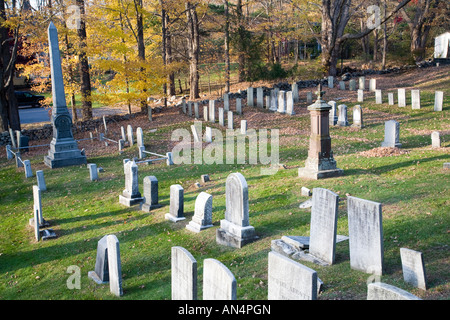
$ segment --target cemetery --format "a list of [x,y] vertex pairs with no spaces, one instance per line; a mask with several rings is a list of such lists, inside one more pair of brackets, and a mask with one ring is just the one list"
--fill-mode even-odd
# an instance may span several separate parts
[[[55,25],[48,27],[53,105],[51,119],[52,137],[22,140],[27,131],[7,132],[0,164],[0,300],[385,300],[449,300],[450,282],[448,277],[450,206],[450,65],[415,68],[392,73],[359,75],[345,80],[341,76],[310,80],[284,79],[277,82],[249,82],[229,95],[205,97],[192,102],[184,95],[178,104],[133,114],[121,120],[107,121],[105,117],[92,129],[78,131],[67,108]],[[225,148],[229,136],[241,138],[244,144]],[[266,128],[271,134],[268,142],[259,133]],[[188,133],[181,140],[179,132]],[[194,152],[200,152],[200,162]],[[277,151],[277,157],[267,157]]]

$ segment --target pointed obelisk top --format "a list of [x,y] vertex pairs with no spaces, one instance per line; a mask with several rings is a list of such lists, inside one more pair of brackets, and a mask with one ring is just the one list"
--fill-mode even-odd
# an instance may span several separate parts
[[58,41],[58,33],[55,25],[51,21],[48,28],[49,51],[51,71],[52,94],[53,100],[53,109],[52,111],[53,115],[64,113],[68,113],[65,97],[63,77],[61,64],[61,60]]

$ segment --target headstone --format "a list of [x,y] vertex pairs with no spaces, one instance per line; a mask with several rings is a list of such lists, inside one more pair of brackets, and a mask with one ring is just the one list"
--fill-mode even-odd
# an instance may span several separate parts
[[308,196],[308,197],[312,195],[312,194],[310,189],[305,187],[302,187],[301,190],[301,195],[304,196]]
[[394,99],[394,93],[390,92],[388,94],[388,103],[389,105],[393,105],[395,104]]
[[400,125],[397,121],[393,120],[390,120],[385,122],[385,133],[384,140],[381,144],[381,147],[396,147],[400,148],[402,144],[399,141]]
[[[40,188],[36,185],[33,185],[33,210],[34,216],[37,212],[38,222],[40,227],[44,227],[48,225],[48,223],[44,220],[42,210],[42,205],[41,192]],[[31,226],[35,223],[35,217],[29,220]]]
[[23,162],[21,158],[21,154],[20,151],[16,151],[15,156],[16,167],[19,168],[23,167]]
[[197,300],[197,262],[190,252],[183,247],[175,246],[171,248],[171,300]]
[[152,108],[151,106],[147,106],[147,112],[148,119],[151,123],[152,119],[153,121],[152,116]]
[[110,288],[110,292],[114,294],[115,296],[119,297],[123,295],[122,282],[121,262],[119,242],[115,235],[109,235],[107,236],[108,266],[109,278]]
[[299,101],[299,91],[297,82],[294,82],[291,87],[292,95],[294,103],[298,103]]
[[223,264],[219,260],[209,258],[204,260],[203,269],[203,300],[236,300],[237,283],[235,278],[231,271]]
[[374,92],[376,89],[377,88],[376,83],[376,79],[372,78],[374,79],[370,79],[369,82],[369,91],[370,91]]
[[229,110],[229,93],[226,93],[223,95],[224,107],[223,107],[225,112],[228,112]]
[[232,111],[228,111],[227,114],[227,128],[230,129],[234,129],[233,113]]
[[210,127],[206,127],[205,130],[205,142],[210,143],[212,142],[212,128]]
[[220,220],[220,227],[216,233],[216,242],[222,245],[238,248],[256,240],[257,238],[254,227],[249,224],[248,185],[243,175],[239,173],[232,173],[227,177],[226,184],[226,204],[225,219]]
[[362,128],[363,126],[363,122],[362,107],[359,105],[355,105],[353,108],[353,120],[352,127]]
[[119,203],[128,206],[132,206],[140,203],[144,200],[139,191],[138,174],[138,167],[134,160],[126,162],[124,165],[125,181],[125,188],[123,191],[122,195],[119,195]]
[[309,253],[330,265],[334,263],[335,259],[336,235],[338,214],[339,196],[335,193],[329,190],[322,188],[314,188],[312,198],[311,221],[310,228]]
[[240,98],[236,98],[236,112],[238,115],[242,115],[242,99]]
[[356,81],[355,79],[351,79],[349,82],[349,90],[352,91],[356,91]]
[[425,266],[422,252],[417,251],[405,248],[400,248],[400,252],[402,267],[404,281],[418,288],[423,290],[427,290],[427,281],[426,277]]
[[197,119],[199,119],[199,104],[198,102],[194,102],[194,117]]
[[247,106],[252,107],[254,106],[254,91],[252,87],[248,87],[247,92]]
[[432,148],[440,148],[441,146],[440,135],[439,131],[433,131],[431,135],[432,144]]
[[340,126],[347,126],[349,125],[347,115],[347,106],[342,104],[338,106],[338,118],[337,125]]
[[109,282],[109,278],[108,255],[107,236],[103,236],[97,243],[97,249],[95,267],[94,271],[88,271],[88,277],[98,284],[104,284]]
[[271,111],[276,112],[278,109],[278,94],[276,89],[270,91],[271,96],[271,100],[270,109]]
[[404,290],[394,286],[384,283],[380,282],[368,283],[367,300],[422,300],[414,295]]
[[166,155],[166,163],[168,166],[173,165],[174,165],[173,159],[172,152],[167,152]]
[[295,115],[294,106],[293,94],[292,91],[288,91],[287,93],[286,91],[286,114],[291,115]]
[[285,113],[286,111],[286,91],[282,90],[280,90],[278,94],[278,110],[276,110],[280,113]]
[[345,82],[343,81],[339,81],[339,89],[341,90],[345,90]]
[[399,88],[398,91],[398,107],[406,107],[406,90],[403,88]]
[[6,145],[6,151],[7,159],[10,160],[14,158],[14,155],[11,150],[11,145]]
[[382,91],[379,89],[375,89],[375,99],[376,104],[381,104],[383,103],[382,98]]
[[33,212],[34,218],[29,220],[31,221],[29,222],[33,223],[35,234],[35,239],[36,241],[40,241],[41,237],[40,231],[39,216],[39,211],[34,206]]
[[31,165],[31,164],[30,160],[25,160],[23,161],[25,176],[27,178],[29,178],[33,176]]
[[165,219],[170,221],[177,222],[185,219],[184,214],[184,190],[182,186],[178,184],[175,184],[170,186],[170,204],[169,211],[170,212],[165,215]]
[[258,87],[257,90],[257,107],[262,108],[265,106],[263,104],[264,102],[263,88],[262,87]]
[[215,123],[215,100],[209,100],[209,120],[211,123]]
[[137,146],[139,147],[144,146],[144,140],[143,131],[141,127],[138,127],[136,130],[136,136]]
[[330,111],[329,112],[329,125],[333,125],[333,126],[337,124],[338,120],[337,112],[336,103],[335,101],[329,101],[328,103],[331,107]]
[[127,137],[125,133],[125,130],[123,126],[121,126],[121,134],[122,140],[127,141]]
[[10,128],[9,127],[9,132],[11,143],[13,148],[15,149],[19,146],[16,143],[16,137],[15,137],[12,129]]
[[125,140],[121,139],[119,139],[118,144],[119,153],[122,154],[125,146]]
[[420,97],[420,90],[411,90],[411,99],[412,109],[419,109],[421,108]]
[[182,105],[181,103],[183,113],[186,114],[187,112],[187,107],[185,98],[182,98]]
[[204,106],[203,109],[203,113],[204,121],[208,121],[208,106]]
[[219,108],[219,125],[224,126],[225,126],[224,111],[224,109],[223,108]]
[[47,190],[46,185],[44,174],[43,170],[37,170],[36,172],[37,184],[39,188],[41,191],[45,191]]
[[365,90],[365,77],[359,77],[359,89],[361,90]]
[[188,108],[188,116],[192,117],[193,114],[192,109],[192,104],[194,104],[190,101],[189,100],[187,104]]
[[434,111],[442,111],[443,107],[443,91],[435,91]]
[[158,194],[158,181],[156,177],[154,176],[146,176],[143,180],[143,184],[144,202],[140,204],[140,210],[147,212],[149,212],[154,209],[159,208],[162,206],[157,202],[159,201]]
[[212,205],[213,199],[212,195],[205,192],[201,192],[197,197],[195,203],[195,208],[194,215],[192,219],[186,227],[189,230],[197,233],[205,229],[212,227],[212,210],[213,206]]
[[265,97],[265,108],[266,110],[270,110],[271,108],[271,94],[270,94],[266,96]]
[[332,76],[328,76],[328,88],[330,88],[330,89],[334,88],[334,77]]
[[199,142],[201,141],[199,133],[197,130],[197,128],[194,123],[194,125],[191,125],[191,129],[194,140],[194,142]]
[[245,135],[247,132],[247,120],[241,120],[240,133]]
[[383,271],[383,239],[382,216],[382,208],[381,203],[366,200],[351,196],[348,196],[347,198],[350,258],[350,267],[353,269],[377,275],[382,275]]
[[88,166],[90,178],[91,181],[97,181],[98,179],[98,175],[97,166],[96,164],[90,163]]
[[51,168],[56,168],[68,166],[86,164],[87,162],[86,156],[78,149],[78,145],[73,136],[72,129],[72,118],[69,112],[66,104],[60,54],[58,40],[58,35],[57,30],[53,22],[50,22],[48,29],[49,49],[51,73],[52,92],[53,102],[51,121],[53,129],[53,137],[50,143],[50,149],[44,159],[44,163]]
[[127,138],[130,146],[133,146],[134,144],[134,139],[132,126],[130,125],[131,124],[127,125]]
[[205,183],[210,181],[210,179],[209,175],[205,174],[201,175],[202,184],[203,183]]
[[312,92],[308,91],[310,92],[307,92],[307,103],[312,103],[313,99],[312,96]]
[[301,264],[278,253],[273,251],[268,253],[268,300],[317,300],[317,272]]
[[357,102],[363,102],[364,100],[364,90],[360,89],[358,89],[357,94]]

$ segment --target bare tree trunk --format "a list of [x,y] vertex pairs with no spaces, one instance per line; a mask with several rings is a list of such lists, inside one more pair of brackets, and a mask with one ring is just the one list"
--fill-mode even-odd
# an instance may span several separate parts
[[[145,62],[145,47],[144,38],[143,15],[142,11],[143,9],[143,0],[134,0],[135,9],[136,13],[136,21],[137,35],[138,57],[141,62]],[[146,113],[147,109],[147,100],[143,97],[140,102],[141,111]],[[144,73],[145,69],[141,66],[141,72]],[[144,93],[147,91],[144,87],[143,91]]]
[[228,0],[224,0],[225,18],[225,71],[225,93],[231,92],[230,91],[230,63],[229,44],[230,39],[229,34],[229,15]]
[[198,70],[199,52],[199,40],[198,19],[196,9],[190,2],[186,2],[186,10],[188,25],[188,35],[190,71],[190,99],[195,99],[199,98],[199,74]]
[[239,62],[238,71],[238,81],[241,82],[245,81],[245,60],[244,45],[245,31],[243,17],[242,4],[242,0],[237,0],[236,7],[237,22],[238,44],[238,64]]

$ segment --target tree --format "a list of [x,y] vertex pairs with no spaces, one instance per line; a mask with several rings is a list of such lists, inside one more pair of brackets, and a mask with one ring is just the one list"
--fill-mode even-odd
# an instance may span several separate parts
[[186,9],[187,22],[188,28],[188,48],[190,76],[189,80],[190,84],[190,99],[195,99],[199,98],[199,73],[198,69],[199,61],[199,51],[200,47],[199,40],[199,22],[196,8],[198,4],[193,4],[188,0],[185,5]]

